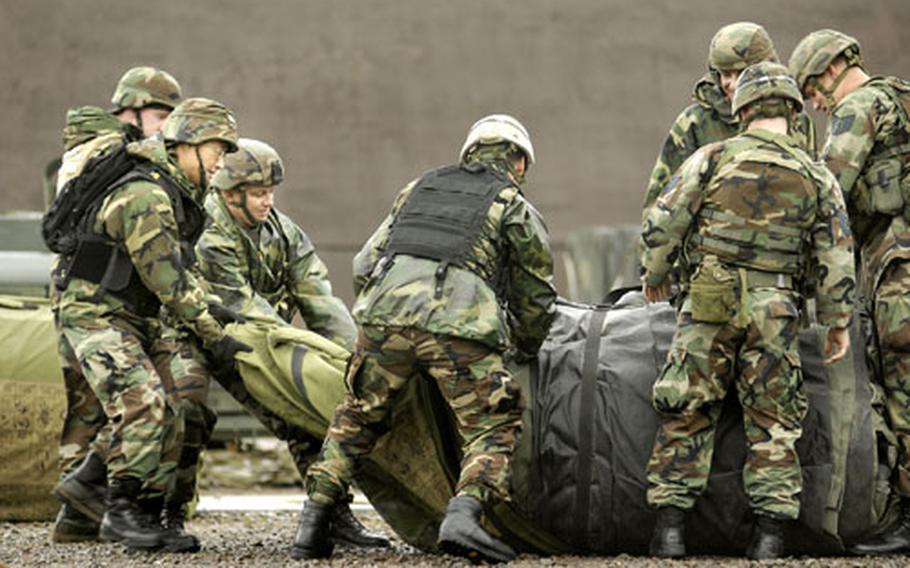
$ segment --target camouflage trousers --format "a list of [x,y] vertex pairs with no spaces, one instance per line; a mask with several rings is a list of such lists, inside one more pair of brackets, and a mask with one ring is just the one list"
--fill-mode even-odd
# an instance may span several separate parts
[[83,375],[77,358],[70,345],[63,336],[58,325],[58,351],[61,361],[67,403],[62,432],[60,437],[59,454],[60,475],[65,476],[77,467],[83,461],[90,450],[94,450],[101,455],[106,455],[110,442],[110,428],[103,408]]
[[692,320],[690,299],[686,299],[678,316],[678,326],[665,368],[653,388],[653,405],[662,417],[647,469],[648,503],[654,507],[675,506],[688,511],[706,487],[710,471],[716,428],[723,402],[730,387],[734,388],[743,410],[744,429],[748,448],[743,474],[744,485],[752,510],[781,518],[795,519],[798,515],[802,480],[795,444],[802,432],[801,423],[809,407],[802,386],[802,377],[797,347],[799,320],[795,292],[770,288],[759,288],[748,291],[749,308],[745,316],[724,324],[703,323]]
[[357,459],[371,451],[379,437],[387,430],[394,399],[410,380],[422,377],[432,378],[455,415],[463,446],[460,474],[455,490],[458,495],[470,495],[484,502],[494,495],[508,500],[510,461],[521,432],[521,414],[524,404],[520,387],[505,367],[500,353],[481,343],[432,333],[413,327],[381,327],[365,326],[360,331],[346,377],[348,394],[336,411],[326,435],[319,461],[311,466],[305,482],[310,499],[322,502],[337,502],[352,478]]
[[[78,364],[78,372],[71,366],[68,375],[73,384],[67,388],[76,404],[68,407],[63,440],[67,442],[66,460],[86,454],[93,443],[106,460],[109,478],[135,477],[143,480],[143,493],[148,497],[167,494],[172,499],[188,501],[194,493],[199,454],[211,435],[216,416],[205,406],[209,377],[204,357],[194,340],[155,319],[138,318],[122,312],[91,317],[83,313],[69,314],[65,309],[58,311],[61,353],[66,353],[64,366]],[[102,413],[110,431],[108,443],[92,441],[92,433],[98,435]]]
[[319,438],[313,437],[304,430],[286,421],[266,408],[249,392],[240,376],[235,370],[223,372],[217,372],[212,375],[224,389],[278,439],[286,442],[296,468],[302,479],[304,479],[309,467],[316,461],[322,442]]
[[910,261],[898,261],[892,263],[885,271],[878,285],[874,298],[873,317],[879,342],[883,385],[887,396],[887,409],[891,427],[898,439],[899,447],[896,487],[898,494],[910,499]]

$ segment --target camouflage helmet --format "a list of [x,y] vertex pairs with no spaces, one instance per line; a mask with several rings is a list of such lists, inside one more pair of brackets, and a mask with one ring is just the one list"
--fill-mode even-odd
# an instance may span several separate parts
[[790,72],[795,79],[801,91],[805,89],[806,85],[812,77],[822,74],[838,56],[843,55],[848,59],[848,66],[856,65],[861,66],[860,47],[859,42],[854,38],[835,30],[829,29],[822,29],[809,34],[799,42],[790,57],[788,64]]
[[789,75],[786,67],[779,63],[767,61],[750,65],[739,75],[732,103],[732,112],[736,114],[745,107],[760,100],[771,98],[789,99],[795,103],[797,113],[803,109],[803,102],[801,94],[794,79]]
[[238,151],[225,157],[223,166],[214,176],[211,184],[216,190],[223,191],[237,188],[243,185],[274,186],[280,184],[283,179],[284,173],[283,163],[278,153],[269,145],[260,141],[241,137],[238,142]]
[[129,69],[122,77],[118,83],[111,100],[115,111],[126,109],[139,109],[151,105],[158,105],[172,110],[180,101],[182,97],[181,87],[174,77],[162,70],[153,67],[143,66]]
[[719,71],[743,70],[748,66],[759,62],[766,61],[779,62],[778,57],[769,34],[762,26],[751,22],[738,22],[722,27],[713,37],[710,44],[708,58],[709,68]]
[[529,167],[535,160],[533,147],[527,129],[515,118],[506,114],[492,114],[480,119],[472,125],[468,132],[467,136],[460,153],[460,158],[462,162],[475,146],[483,144],[495,144],[503,142],[509,142],[521,149],[527,159]]
[[208,141],[218,140],[228,144],[228,153],[237,151],[238,133],[236,119],[229,109],[220,103],[206,98],[190,98],[179,104],[166,119],[162,128],[162,135],[165,140],[194,145],[202,144]]

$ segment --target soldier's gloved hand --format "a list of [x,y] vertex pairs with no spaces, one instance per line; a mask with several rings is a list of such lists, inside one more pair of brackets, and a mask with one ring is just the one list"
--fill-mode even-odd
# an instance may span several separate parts
[[247,318],[235,311],[221,304],[215,303],[209,303],[208,308],[209,312],[215,320],[219,322],[223,327],[230,323],[246,323]]
[[230,367],[234,365],[236,354],[240,352],[252,352],[253,348],[247,344],[233,338],[226,335],[213,345],[209,350],[214,360],[219,366]]
[[507,350],[504,356],[505,360],[514,362],[515,364],[522,365],[528,364],[537,359],[537,353],[529,353],[523,350],[514,347]]

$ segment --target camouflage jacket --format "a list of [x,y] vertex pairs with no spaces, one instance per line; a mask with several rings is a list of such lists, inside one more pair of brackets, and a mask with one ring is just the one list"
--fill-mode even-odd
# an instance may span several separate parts
[[[694,103],[684,109],[673,123],[652,171],[646,192],[643,217],[681,164],[703,145],[728,139],[739,133],[740,127],[738,119],[732,115],[730,102],[709,72],[697,82],[692,95]],[[808,115],[804,112],[798,117],[796,138],[804,149],[813,157],[815,156],[815,134],[813,125]]]
[[[488,213],[485,225],[469,259],[473,270],[452,266],[447,270],[440,297],[435,297],[437,261],[406,255],[396,255],[391,263],[380,262],[393,219],[418,180],[414,180],[400,192],[388,216],[355,257],[353,267],[355,292],[357,296],[353,310],[355,320],[364,325],[415,326],[431,332],[477,341],[498,349],[514,346],[525,354],[535,353],[546,336],[553,318],[556,293],[553,283],[553,264],[546,227],[540,215],[515,186],[504,188],[495,199]],[[504,298],[499,298],[488,283],[500,263],[505,263],[508,282]],[[493,161],[490,166],[506,173]]]
[[62,163],[57,173],[56,190],[59,191],[66,183],[80,174],[86,162],[120,143],[141,140],[142,134],[138,127],[121,121],[111,114],[98,107],[86,106],[70,109],[67,113],[67,119],[63,134],[63,140],[65,152],[62,158]]
[[232,217],[222,197],[213,193],[206,198],[205,207],[213,221],[205,230],[196,246],[199,268],[214,292],[229,307],[247,316],[274,322],[289,323],[298,311],[307,327],[330,340],[351,349],[356,337],[356,327],[344,303],[333,295],[326,267],[318,256],[310,239],[289,217],[273,208],[267,221],[252,229],[245,229]]
[[[137,180],[126,183],[105,198],[94,220],[93,228],[96,233],[104,235],[126,251],[143,284],[159,298],[168,315],[210,345],[223,337],[223,330],[209,313],[205,299],[204,283],[191,271],[184,268],[176,219],[168,194],[156,182]],[[60,294],[60,306],[69,318],[94,318],[115,314],[129,320],[140,321],[140,317],[130,311],[123,301],[108,292],[96,297],[99,285],[73,276]],[[158,137],[128,144],[128,152],[140,158],[148,160],[170,174],[180,187],[195,199],[199,199],[200,189],[191,183],[168,153],[162,141]]]
[[[835,179],[821,164],[814,162],[799,148],[791,137],[756,128],[723,142],[703,147],[684,163],[649,212],[643,225],[645,283],[656,287],[666,280],[677,254],[683,254],[684,275],[690,274],[705,254],[714,254],[726,265],[761,271],[793,274],[797,279],[811,277],[815,286],[819,319],[822,324],[842,327],[850,322],[855,288],[852,241],[842,195]],[[811,266],[814,274],[806,274]]]
[[[910,146],[900,152],[898,147],[910,143],[910,129],[894,89],[888,82],[900,80],[875,77],[843,98],[832,111],[828,137],[822,152],[822,159],[837,178],[846,199],[854,234],[861,253],[865,290],[872,290],[890,261],[897,258],[910,258],[910,225],[904,212],[906,195],[901,195],[901,163],[903,159],[903,176],[910,176]],[[890,150],[898,151],[893,171],[889,171],[890,159],[881,157]],[[905,89],[910,90],[910,84],[903,83]]]

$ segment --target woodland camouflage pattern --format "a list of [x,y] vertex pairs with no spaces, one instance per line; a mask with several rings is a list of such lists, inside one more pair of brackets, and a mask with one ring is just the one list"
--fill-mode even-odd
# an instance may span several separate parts
[[307,328],[349,349],[353,347],[356,334],[355,325],[344,303],[333,295],[326,266],[317,255],[310,238],[288,217],[274,208],[266,221],[250,229],[243,228],[231,215],[220,194],[209,194],[205,206],[213,221],[200,238],[196,250],[200,271],[211,286],[211,291],[220,297],[226,306],[248,316],[284,325],[292,321],[295,313],[300,313]]
[[476,342],[431,333],[415,328],[363,326],[358,338],[357,347],[347,372],[348,394],[336,412],[328,431],[319,461],[310,467],[306,482],[310,498],[331,504],[344,496],[343,490],[352,478],[357,458],[370,452],[378,439],[385,431],[395,396],[421,371],[434,380],[455,414],[464,445],[461,473],[455,489],[456,494],[473,496],[483,502],[493,494],[502,499],[508,499],[509,462],[521,431],[521,414],[524,404],[519,384],[512,378],[497,350]]
[[[680,113],[672,125],[651,174],[645,196],[644,209],[645,214],[682,163],[702,146],[731,138],[740,132],[739,119],[731,112],[731,104],[720,86],[719,71],[741,70],[749,65],[762,61],[779,61],[769,35],[761,26],[747,22],[729,24],[717,32],[711,43],[708,60],[710,71],[696,83],[692,96],[694,102]],[[804,150],[814,157],[816,144],[814,128],[808,115],[804,112],[797,118],[794,136]]]
[[[206,198],[205,206],[212,220],[197,243],[196,252],[200,271],[210,284],[211,290],[228,307],[246,316],[286,327],[298,312],[309,329],[352,351],[356,335],[356,327],[345,305],[333,295],[326,268],[305,233],[285,215],[273,208],[266,221],[247,229],[232,216],[220,191],[232,189],[244,190],[247,185],[275,186],[283,180],[283,166],[277,152],[265,143],[240,138],[238,152],[225,156],[224,165],[213,178],[212,185],[215,191]],[[214,376],[224,388],[278,438],[285,441],[302,478],[318,453],[322,442],[267,409],[250,393],[238,373],[219,373]]]
[[[65,475],[80,464],[92,448],[102,455],[106,455],[110,437],[109,428],[103,429],[107,421],[104,411],[82,373],[79,361],[70,345],[64,338],[59,317],[55,317],[58,340],[58,347],[67,395],[67,409],[61,434],[59,452],[61,473]],[[138,140],[143,135],[138,127],[121,121],[100,107],[84,106],[68,110],[66,125],[63,132],[63,140],[66,151],[57,174],[57,190],[79,175],[89,160],[106,152],[129,140]],[[59,311],[59,295],[52,286],[51,305],[56,315]],[[53,272],[58,271],[59,257],[54,262]],[[49,204],[55,195],[48,195]]]
[[[668,363],[653,389],[654,408],[663,416],[648,469],[648,502],[654,506],[675,506],[689,510],[707,483],[715,428],[724,396],[733,385],[743,407],[745,431],[750,448],[744,472],[745,486],[754,510],[781,518],[796,518],[799,510],[800,472],[794,445],[801,433],[801,421],[807,409],[795,340],[799,325],[800,282],[809,277],[808,267],[814,267],[819,322],[843,328],[851,321],[854,287],[851,238],[842,197],[832,176],[800,150],[789,137],[754,129],[725,142],[706,146],[686,161],[647,215],[643,228],[645,281],[653,287],[665,282],[677,254],[682,250],[683,278],[687,278],[708,253],[716,255],[738,282],[734,312],[727,323],[693,322],[691,295],[682,304]],[[780,285],[768,282],[767,273],[784,277]],[[795,288],[783,275],[796,280]]]
[[[544,221],[514,185],[501,190],[488,213],[485,226],[466,262],[470,270],[453,265],[447,270],[439,298],[435,297],[437,261],[397,254],[389,267],[380,261],[392,221],[416,181],[400,192],[392,211],[354,259],[354,273],[356,293],[355,316],[362,327],[347,375],[349,394],[338,408],[325,440],[319,462],[311,466],[305,485],[311,498],[324,502],[337,502],[350,481],[357,458],[370,450],[387,422],[395,394],[422,371],[433,377],[456,416],[465,446],[456,494],[473,496],[483,502],[495,496],[507,500],[509,462],[521,429],[522,392],[503,364],[502,351],[513,344],[525,357],[536,353],[547,333],[554,314],[555,290],[552,283],[552,261]],[[489,284],[499,263],[505,262],[509,278],[504,298],[498,298]],[[484,155],[489,166],[508,176],[506,162],[511,145],[501,143],[493,155]]]
[[823,73],[836,57],[844,55],[845,59],[849,60],[849,64],[862,66],[859,43],[856,39],[835,30],[823,29],[812,33],[801,40],[794,50],[788,62],[789,70],[801,89],[805,88],[812,78]]
[[[223,328],[209,315],[200,281],[182,265],[177,224],[168,194],[157,183],[138,179],[118,188],[103,202],[94,223],[94,230],[123,245],[145,286],[160,298],[169,318],[179,322],[186,330],[178,331],[158,319],[136,316],[121,300],[109,293],[98,295],[98,284],[74,277],[60,294],[57,315],[64,339],[78,359],[82,371],[109,418],[116,415],[107,465],[112,476],[132,476],[146,480],[146,491],[154,495],[170,488],[180,460],[177,490],[185,493],[190,479],[194,482],[197,453],[210,433],[215,419],[204,405],[208,382],[204,359],[187,330],[210,345],[222,338]],[[170,174],[184,192],[199,193],[168,155],[162,142],[156,138],[128,144],[129,153],[153,162]]]
[[129,108],[138,109],[151,105],[158,105],[172,110],[180,101],[182,97],[182,90],[175,78],[165,71],[151,67],[134,67],[127,71],[119,81],[111,100],[115,111]]
[[[553,309],[556,293],[552,283],[552,260],[546,228],[538,212],[515,187],[504,188],[491,206],[481,237],[467,262],[471,270],[451,266],[448,270],[441,297],[434,299],[436,261],[403,255],[396,256],[391,268],[379,262],[394,216],[415,184],[416,180],[399,193],[391,213],[354,258],[354,286],[357,297],[352,311],[356,321],[362,325],[416,327],[435,333],[477,341],[503,350],[513,345],[524,353],[535,354],[545,337],[554,313]],[[489,283],[502,256],[508,259],[509,285],[504,309]],[[493,165],[508,175],[508,169],[500,162],[493,161]]]
[[[693,94],[694,103],[682,111],[671,127],[651,174],[644,203],[644,211],[647,212],[672,176],[687,158],[702,146],[730,138],[738,134],[740,130],[739,120],[731,114],[731,104],[710,74],[706,74],[696,85]],[[797,118],[795,136],[800,146],[813,157],[815,153],[815,132],[810,117],[803,111]]]
[[204,98],[190,98],[179,104],[170,114],[164,124],[161,133],[164,139],[175,142],[196,145],[213,140],[219,140],[227,144],[229,153],[237,150],[238,137],[236,119],[231,111],[216,101]]
[[763,61],[778,62],[778,57],[772,41],[766,30],[760,25],[750,22],[738,22],[721,27],[710,42],[708,61],[709,68],[715,71],[723,71],[742,70],[750,65]]
[[906,199],[910,194],[910,124],[906,115],[910,107],[910,83],[894,78],[874,77],[843,98],[832,111],[828,139],[823,150],[823,160],[841,183],[860,253],[863,294],[873,302],[873,315],[880,344],[883,380],[888,397],[887,404],[891,425],[900,443],[897,490],[903,497],[910,497],[910,338],[910,225]]

